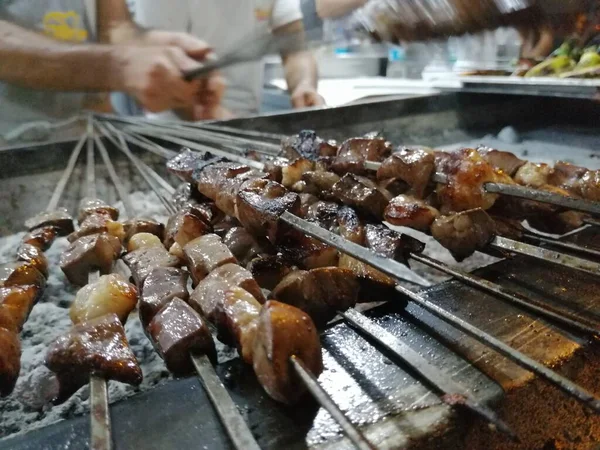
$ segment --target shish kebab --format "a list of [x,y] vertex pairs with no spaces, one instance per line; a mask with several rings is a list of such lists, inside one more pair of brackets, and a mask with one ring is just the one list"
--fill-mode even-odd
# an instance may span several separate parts
[[[247,167],[240,173],[234,169],[230,178],[226,176],[227,170],[223,173],[224,166],[212,165],[212,170],[221,171],[225,185],[217,187],[212,185],[212,194],[221,193],[220,200],[226,202],[233,198],[233,207],[236,203],[235,199],[239,197],[244,205],[254,207],[259,209],[258,215],[247,217],[251,221],[246,223],[250,228],[261,232],[262,237],[271,236],[273,231],[277,234],[278,224],[284,225],[310,236],[347,254],[397,280],[402,280],[402,264],[342,238],[321,227],[298,217],[283,208],[270,209],[269,204],[277,203],[277,196],[270,199],[259,191],[253,191],[254,183],[262,184],[266,180],[253,178],[251,168]],[[600,400],[584,389],[494,337],[432,303],[413,291],[397,285],[396,289],[408,298],[429,312],[491,348],[525,368],[545,379],[594,410],[600,413]],[[207,167],[199,170],[195,175],[210,177],[212,173],[206,171]],[[278,183],[270,181],[275,189],[270,192],[288,192],[282,187],[283,191],[277,187]],[[262,216],[265,221],[254,221]],[[244,184],[244,190],[240,191],[240,184]],[[261,204],[266,207],[268,212],[261,208]],[[243,218],[236,214],[238,219]]]
[[[131,352],[127,352],[126,341],[120,329],[116,330],[119,340],[115,336],[115,328],[120,327],[137,303],[138,290],[119,274],[109,274],[92,281],[79,291],[71,307],[71,317],[76,321],[84,320],[82,324],[75,327],[72,332],[58,339],[48,352],[47,364],[58,376],[64,389],[64,395],[68,395],[85,383],[84,374],[91,373],[128,383],[137,382],[132,366],[136,360]],[[122,242],[130,245],[139,231],[150,231],[162,235],[163,226],[153,221],[141,219],[131,219],[121,224],[116,222],[118,211],[97,200],[92,201],[83,199],[94,208],[81,209],[80,214],[81,228],[70,236],[72,243],[61,259],[61,267],[68,279],[76,284],[85,284],[85,272],[99,266],[104,273],[110,272],[113,262],[120,255]],[[164,312],[159,333],[160,343],[169,342],[186,355],[186,359],[190,361],[187,350],[195,351],[194,361],[209,396],[217,405],[216,409],[237,449],[259,449],[233,402],[220,382],[206,354],[215,355],[214,345],[204,321],[187,305],[174,304],[172,310]],[[91,387],[91,400],[98,399],[100,403],[92,408],[91,448],[110,448],[112,441],[110,431],[110,420],[106,390],[95,389],[93,377]],[[95,140],[112,179],[125,205],[131,204],[102,143],[96,135]],[[95,240],[97,245],[89,246],[88,240]],[[100,415],[97,406],[104,406],[104,411]],[[106,346],[109,338],[113,339],[113,344]],[[128,215],[133,217],[133,211],[129,208]],[[95,384],[99,384],[100,379],[96,377]],[[150,338],[157,338],[149,332]],[[87,170],[90,176],[94,171]]]
[[[506,196],[509,200],[498,203],[503,203],[521,210],[522,218],[527,218],[545,231],[562,234],[565,230],[546,230],[548,225],[554,226],[561,223],[569,229],[591,223],[583,214],[573,211],[567,211],[557,215],[557,220],[551,221],[546,221],[535,218],[533,212],[539,211],[543,214],[550,214],[554,210],[539,207],[541,201],[561,205],[553,208],[563,208],[565,205],[573,209],[582,208],[589,211],[589,205],[600,210],[598,206],[594,206],[592,202],[572,197],[567,197],[568,192],[552,186],[548,187],[551,191],[536,190],[526,187],[504,184],[508,188],[505,194],[516,190],[523,200]],[[232,155],[228,150],[209,148],[201,144],[170,136],[166,133],[158,133],[154,130],[140,129],[136,127],[128,127],[128,129],[174,143],[186,146],[201,151],[208,151],[243,163],[248,160],[241,156],[245,151],[237,147],[223,146],[238,153]],[[586,254],[595,258],[600,257],[600,252],[583,247],[553,239],[522,229],[521,225],[514,222],[505,224],[502,228],[512,233],[517,233],[519,237],[537,243],[549,244],[553,246]],[[560,254],[524,244],[518,245],[501,237],[492,244],[505,251],[526,253],[535,258],[558,262],[566,260]],[[573,266],[588,270],[587,264],[576,258],[566,257]],[[378,164],[369,161],[363,156],[359,162],[362,173],[363,165]],[[437,174],[432,177],[432,181],[447,181],[447,177],[441,178],[441,174]],[[482,183],[481,188],[483,192],[488,185],[501,186],[497,183]],[[336,149],[336,144],[327,141],[328,150]],[[254,161],[249,165],[260,169],[260,163]],[[496,153],[510,155],[508,152],[500,152],[493,150],[492,154]],[[360,140],[362,138],[355,138],[345,142]],[[486,194],[489,198],[498,194]],[[535,167],[544,167],[541,165],[533,165]],[[190,136],[196,138],[199,136]]]
[[[261,286],[272,289],[273,297],[277,299],[278,293],[284,295],[284,301],[301,307],[304,306],[316,323],[323,324],[333,317],[325,312],[327,308],[340,315],[361,333],[396,356],[399,360],[403,361],[423,378],[435,390],[443,394],[442,399],[451,406],[465,407],[495,425],[497,429],[514,438],[513,432],[501,421],[496,416],[494,412],[479,404],[459,386],[406,345],[361,314],[351,308],[343,312],[347,307],[353,305],[358,299],[358,287],[352,283],[354,276],[348,270],[331,267],[302,273],[314,277],[314,285],[322,281],[324,285],[319,295],[314,289],[312,295],[304,296],[299,302],[294,300],[294,289],[287,281],[279,280],[278,286],[284,286],[279,292],[273,281],[283,275],[280,264],[275,270],[278,274],[260,276]],[[223,247],[227,246],[232,253],[222,250],[222,254],[232,255],[239,261],[248,261],[249,257],[256,256],[257,243],[243,228],[233,227],[223,235]],[[162,182],[162,187],[166,187],[167,194],[174,195],[174,201],[183,211],[190,210],[190,205],[195,204],[199,207],[198,202],[187,192],[180,192]],[[116,142],[110,134],[106,134],[127,156],[136,166],[145,178],[144,171],[154,172],[134,157],[126,144],[121,133],[108,125],[113,134],[118,136],[120,143]],[[193,293],[190,302],[201,304],[196,297],[210,287],[204,285],[209,278],[204,278]],[[160,191],[151,180],[147,179],[148,184],[156,193],[163,204],[174,204],[164,198]],[[325,299],[330,308],[314,307],[310,303],[316,304]],[[267,264],[273,260],[270,256],[261,260]],[[327,281],[337,280],[336,284],[327,286]],[[254,262],[259,266],[261,259],[257,258]],[[294,278],[292,273],[287,279]],[[322,405],[331,412],[327,405]],[[348,277],[345,283],[341,280]],[[175,252],[180,251],[174,246]]]
[[[475,287],[482,289],[510,302],[535,312],[555,322],[560,323],[584,333],[594,335],[598,334],[597,324],[586,320],[563,309],[558,309],[551,306],[509,291],[501,286],[463,271],[448,266],[424,255],[413,252],[409,256],[418,261],[452,276]],[[550,261],[556,263],[566,259],[569,262],[577,262],[576,266],[593,267],[594,263],[567,256],[534,247],[532,249],[545,253],[547,259],[548,253],[552,256]],[[241,162],[247,162],[251,167],[264,168],[263,164],[234,154],[231,159]],[[134,138],[132,142],[158,154],[164,154],[165,149],[158,150]],[[198,147],[205,152],[205,147]],[[193,146],[195,143],[185,142]],[[526,254],[532,254],[529,250]]]

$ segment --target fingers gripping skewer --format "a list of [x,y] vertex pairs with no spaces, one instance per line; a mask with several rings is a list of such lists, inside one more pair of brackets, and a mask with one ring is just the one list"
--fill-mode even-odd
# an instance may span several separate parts
[[[376,344],[393,353],[398,359],[402,360],[425,380],[428,385],[435,387],[437,391],[449,399],[458,396],[464,397],[464,401],[460,403],[462,407],[473,412],[492,424],[499,430],[513,438],[516,436],[505,423],[499,419],[493,411],[486,407],[477,403],[466,394],[464,390],[454,383],[438,369],[425,361],[414,351],[407,356],[405,350],[410,348],[401,341],[388,333],[365,316],[352,309],[345,313],[337,312],[355,328],[359,329],[361,333],[370,337]],[[324,407],[340,425],[346,434],[358,448],[372,448],[369,446],[365,447],[366,442],[360,433],[342,413],[316,379],[305,367],[299,359],[294,357],[290,363],[320,405]],[[122,149],[141,172],[150,168],[141,165],[124,145]],[[157,188],[150,180],[146,179],[149,185],[158,195],[162,197]],[[112,132],[120,133],[111,127]],[[175,190],[171,187],[170,194]],[[172,205],[168,210],[173,211]]]

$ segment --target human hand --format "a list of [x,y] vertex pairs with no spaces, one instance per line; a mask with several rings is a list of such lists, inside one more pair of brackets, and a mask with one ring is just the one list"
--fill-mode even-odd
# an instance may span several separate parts
[[322,96],[318,94],[315,88],[311,86],[302,84],[297,86],[291,94],[291,102],[293,107],[296,108],[311,107],[324,106],[325,102]]

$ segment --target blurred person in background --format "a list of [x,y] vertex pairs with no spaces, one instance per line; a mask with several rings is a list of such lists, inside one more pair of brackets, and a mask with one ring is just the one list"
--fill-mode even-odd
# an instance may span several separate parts
[[[299,0],[256,0],[250,1],[228,0],[132,0],[134,19],[140,26],[152,28],[156,27],[181,32],[187,32],[213,43],[216,55],[224,54],[236,46],[247,45],[243,40],[252,35],[257,28],[270,29],[275,35],[291,32],[303,33],[302,13],[300,9]],[[237,116],[256,114],[261,106],[264,68],[261,60],[232,66],[221,70],[227,86],[223,94],[222,104],[211,108],[201,105],[190,109],[179,116],[189,120],[225,119]],[[321,106],[325,102],[317,91],[318,76],[316,62],[311,52],[306,50],[301,50],[281,54],[283,67],[291,99],[291,103],[294,108]]]
[[211,50],[204,42],[188,34],[142,29],[132,22],[125,0],[0,0],[0,137],[23,124],[34,121],[48,123],[73,116],[85,108],[98,108],[107,96],[94,94],[120,90],[131,95],[147,110],[156,111],[198,105],[208,108],[220,103],[221,79],[215,76],[191,82],[183,81],[181,72],[197,68]]

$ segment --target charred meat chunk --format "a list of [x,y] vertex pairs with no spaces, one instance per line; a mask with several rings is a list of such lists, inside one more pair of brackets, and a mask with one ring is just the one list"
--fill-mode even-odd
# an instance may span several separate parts
[[319,224],[322,228],[331,229],[337,223],[337,214],[339,207],[335,202],[317,201],[308,207],[307,213],[304,218],[307,220],[313,221]]
[[30,231],[41,228],[52,227],[58,235],[63,236],[71,233],[74,229],[73,219],[69,214],[67,210],[63,208],[61,208],[51,211],[44,211],[29,219],[25,223],[25,227]]
[[519,184],[526,186],[537,188],[548,184],[548,178],[552,172],[552,168],[546,164],[527,162],[519,168],[514,176],[514,181]]
[[357,213],[354,209],[347,206],[343,206],[338,209],[337,215],[338,231],[341,236],[357,244],[362,245],[365,243],[365,232],[364,225]]
[[353,173],[356,174],[366,174],[365,161],[373,161],[377,162],[382,161],[391,154],[391,146],[384,138],[352,138],[343,142],[338,151],[332,166],[332,170],[339,174]]
[[217,329],[219,340],[228,345],[232,345],[236,346],[241,357],[247,364],[252,364],[253,350],[257,322],[262,306],[252,295],[243,289],[235,286],[226,290],[221,300],[217,306],[216,315],[214,323]]
[[61,268],[68,280],[75,285],[83,286],[87,284],[88,280],[88,275],[92,270],[97,269],[103,274],[108,274],[111,270],[113,263],[121,253],[121,242],[115,237],[104,233],[82,237],[71,243],[67,249],[62,253],[59,262]]
[[79,229],[73,232],[66,237],[69,242],[73,242],[82,237],[100,233],[107,233],[118,238],[121,242],[125,237],[125,233],[123,229],[123,225],[119,222],[113,220],[109,214],[105,213],[95,213],[93,214],[87,215],[81,224]]
[[70,308],[70,318],[74,324],[84,322],[112,313],[116,314],[121,322],[125,323],[129,314],[136,307],[138,296],[137,289],[120,275],[115,273],[101,276],[97,281],[88,284],[79,290]]
[[399,195],[391,200],[385,209],[384,214],[384,219],[390,224],[398,226],[404,226],[422,231],[428,231],[430,226],[439,215],[439,211],[426,203],[425,201],[412,197],[404,195]]
[[79,212],[78,221],[81,225],[89,215],[104,215],[109,217],[114,221],[118,220],[119,216],[119,210],[109,205],[103,201],[98,199],[92,198],[83,198],[79,204]]
[[267,393],[274,399],[287,404],[294,404],[304,393],[303,384],[297,379],[294,371],[290,366],[290,358],[294,356],[301,360],[308,369],[314,376],[318,376],[323,370],[323,363],[320,342],[316,327],[308,315],[295,307],[271,300],[264,305],[259,316],[253,352],[253,367],[259,381]]
[[523,233],[525,230],[523,226],[519,220],[506,217],[491,216],[495,223],[496,227],[496,235],[504,237],[515,240],[523,240]]
[[314,162],[310,160],[302,158],[299,158],[287,164],[287,165],[282,168],[282,177],[281,184],[287,188],[292,189],[296,183],[302,181],[304,173],[314,170]]
[[423,148],[404,147],[383,161],[377,172],[377,180],[398,179],[404,181],[410,186],[412,194],[418,198],[423,198],[435,166],[435,158],[432,150]]
[[43,292],[41,288],[34,285],[19,285],[21,286],[0,287],[0,304],[3,314],[9,314],[18,331],[21,330],[29,315],[33,307]]
[[145,329],[156,314],[162,308],[176,297],[184,301],[188,301],[189,295],[187,288],[188,274],[179,268],[169,267],[159,267],[151,271],[144,281],[140,290],[139,313],[140,319]]
[[314,161],[321,156],[334,156],[337,151],[337,147],[335,141],[325,141],[317,136],[316,132],[312,130],[302,130],[298,135],[287,138],[282,141],[282,150],[285,157],[291,160],[298,158],[303,158]]
[[22,243],[19,247],[17,251],[17,260],[22,261],[29,263],[37,269],[47,278],[48,276],[48,261],[45,255],[41,249],[35,246],[30,244]]
[[587,171],[585,175],[581,179],[579,184],[581,195],[584,198],[591,201],[600,202],[600,170],[593,171]]
[[25,234],[21,243],[33,245],[43,251],[48,250],[58,234],[56,228],[51,226],[37,228]]
[[407,265],[407,259],[411,253],[420,253],[425,249],[425,244],[414,238],[408,235],[399,233],[381,224],[375,225],[369,224],[365,226],[366,242],[366,246],[380,255],[397,260]]
[[[538,217],[543,218],[553,216],[564,209],[559,206],[547,203],[538,202],[533,200],[523,199],[510,196],[501,196],[494,206],[490,211],[495,215],[509,215],[514,218],[521,219],[521,220]],[[551,192],[559,195],[572,196],[569,192],[563,189],[550,185],[541,185],[538,190]]]
[[15,332],[4,328],[0,328],[0,396],[4,397],[10,394],[13,390],[16,384],[20,370],[21,348],[19,338]]
[[390,277],[368,265],[348,255],[342,254],[339,259],[338,268],[345,269],[351,271],[355,276],[359,286],[357,302],[370,302],[387,301],[393,295],[395,295],[395,281]]
[[162,238],[164,235],[164,225],[152,219],[146,218],[137,218],[128,220],[123,223],[124,235],[124,242],[126,243],[135,235],[139,233],[148,233],[156,236]]
[[231,252],[236,259],[243,265],[247,264],[248,262],[261,253],[261,246],[253,236],[243,227],[233,227],[227,231],[223,237],[223,242]]
[[379,188],[370,180],[366,178],[354,175],[349,173],[343,176],[340,181],[335,184],[332,189],[332,194],[343,203],[375,218],[380,219],[389,200]]
[[326,267],[306,271],[302,270],[291,272],[272,290],[271,297],[284,303],[292,305],[307,313],[319,327],[325,326],[339,311],[343,311],[355,305],[358,298],[359,286],[355,276],[351,271],[334,267]]
[[191,353],[198,355],[206,355],[216,362],[216,349],[208,326],[201,316],[197,313],[186,303],[182,299],[175,298],[167,304],[152,318],[147,330],[156,349],[164,360],[168,369],[175,375],[185,374],[193,371],[193,365],[190,357]]
[[42,290],[45,288],[46,280],[42,273],[32,264],[28,262],[21,261],[19,262],[7,263],[0,265],[0,287],[7,287],[32,285]]
[[271,291],[292,269],[281,255],[264,255],[253,259],[248,264],[247,269],[251,272],[252,276],[260,286]]
[[484,188],[485,183],[490,182],[513,184],[512,179],[507,175],[494,169],[489,163],[485,161],[477,151],[473,149],[464,148],[458,151],[445,153],[441,152],[436,152],[436,170],[447,176],[447,184],[437,184],[437,194],[442,213],[457,212],[476,208],[487,209],[491,208],[498,197],[498,194],[487,193]]
[[299,194],[300,203],[300,207],[297,213],[300,217],[305,217],[308,212],[308,208],[313,204],[320,200],[319,198],[312,194],[304,193]]
[[584,225],[584,219],[590,216],[586,214],[578,211],[564,211],[549,217],[535,216],[528,217],[527,221],[530,226],[545,233],[556,234],[561,235],[580,228]]
[[237,263],[236,259],[226,245],[222,242],[220,237],[215,234],[207,234],[191,241],[186,244],[183,249],[184,257],[194,285],[195,286],[211,272],[218,267],[231,263]]
[[183,148],[179,154],[168,161],[166,165],[168,171],[176,176],[183,181],[194,184],[194,174],[196,171],[201,170],[206,166],[220,161],[222,159],[214,157],[211,153],[201,153],[192,151],[188,148]]
[[[189,212],[179,212],[169,217],[165,230],[163,243],[166,248],[171,250],[171,253],[182,257],[181,250],[188,242],[212,231],[212,227],[203,220]],[[172,248],[177,243],[177,250]]]
[[130,270],[136,286],[140,287],[148,275],[155,269],[161,267],[179,267],[179,258],[170,254],[163,246],[153,246],[151,247],[144,247],[128,253],[122,258]]
[[580,183],[582,178],[588,171],[588,169],[570,164],[562,161],[558,161],[554,165],[552,172],[549,175],[547,180],[549,185],[553,185],[566,190],[571,194],[578,196],[582,196]]
[[69,332],[55,340],[50,346],[46,358],[46,364],[48,368],[57,374],[60,386],[60,397],[65,398],[76,391],[89,379],[89,375],[93,374],[109,380],[114,380],[128,384],[139,385],[142,380],[142,372],[127,342],[123,326],[116,314],[109,314],[75,325]]
[[338,175],[332,172],[326,171],[307,171],[302,176],[302,180],[305,183],[304,192],[311,193],[315,195],[322,195],[328,193],[340,179]]
[[268,237],[271,242],[276,243],[280,233],[279,217],[286,211],[296,214],[300,207],[300,200],[298,194],[288,191],[281,185],[275,182],[262,179],[258,179],[245,183],[237,194],[236,215],[241,224],[253,235]]
[[482,249],[490,243],[494,237],[496,232],[496,224],[486,212],[479,208],[450,215],[442,216],[438,217],[432,225],[431,232],[434,238],[450,251],[454,258],[459,262],[470,256],[476,251]]
[[520,159],[512,153],[481,146],[477,148],[477,150],[484,160],[488,162],[494,168],[503,172],[507,175],[513,177],[519,168],[527,162]]
[[240,287],[255,297],[259,303],[263,304],[266,300],[261,289],[256,282],[249,271],[235,264],[226,264],[212,272],[198,284],[191,294],[189,300],[190,305],[210,321],[212,322],[216,321],[217,306],[222,303],[225,293],[230,287]]

